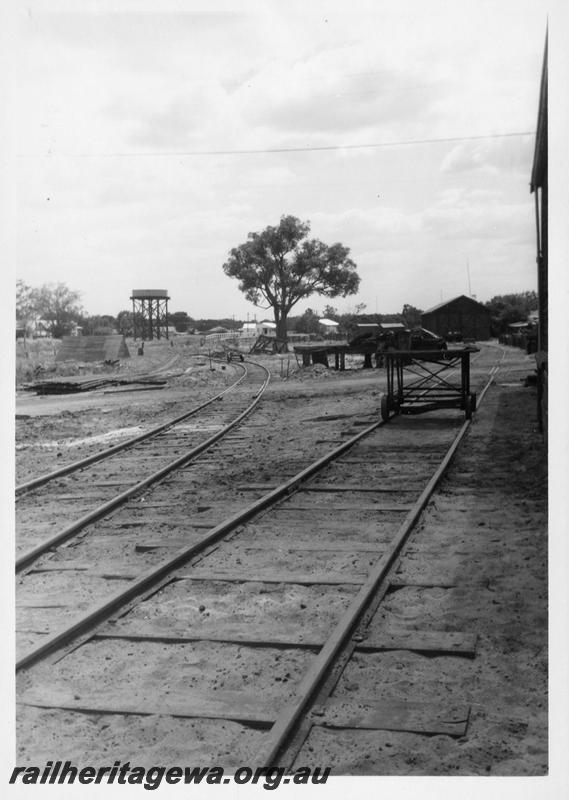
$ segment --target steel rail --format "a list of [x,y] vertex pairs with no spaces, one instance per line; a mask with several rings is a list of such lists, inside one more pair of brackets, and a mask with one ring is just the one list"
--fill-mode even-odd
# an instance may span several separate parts
[[270,380],[270,373],[265,367],[261,367],[266,373],[265,381],[253,400],[242,413],[222,429],[189,451],[114,497],[97,507],[54,535],[18,557],[15,563],[16,573],[27,567],[37,558],[55,546],[66,540],[89,524],[96,521],[125,502],[134,495],[161,479],[166,475],[182,466],[210,447],[242,421],[253,409],[258,403]]
[[197,542],[183,548],[167,559],[134,579],[131,583],[88,611],[66,627],[53,634],[46,640],[23,656],[16,664],[16,670],[29,666],[75,636],[85,633],[90,627],[103,621],[113,612],[142,592],[157,583],[169,573],[193,557],[262,510],[284,497],[299,485],[373,431],[385,424],[382,420],[374,423],[310,465],[236,514],[211,529]]
[[[303,482],[385,423],[380,420],[366,428],[285,482],[252,503],[246,508],[215,526],[197,542],[182,548],[167,559],[138,576],[126,587],[119,590],[58,631],[50,635],[41,643],[29,651],[16,662],[16,672],[28,667],[68,643],[74,637],[86,634],[91,628],[103,622],[113,613],[142,593],[156,585],[175,569],[179,567],[265,508],[288,494]],[[273,731],[278,726],[284,730],[282,736],[286,736],[308,702],[309,697],[301,703],[297,700],[293,708],[293,715],[289,721],[274,724]],[[327,652],[337,653],[342,643],[335,643],[330,647],[324,646]],[[263,763],[269,763],[273,748],[280,749],[281,742],[275,742]],[[493,374],[479,397],[481,402],[493,378]],[[470,421],[466,421],[461,428],[462,437],[470,425]],[[405,519],[416,518],[419,513],[412,510]],[[311,680],[308,695],[313,694],[315,683]],[[327,667],[318,670],[320,680]],[[343,643],[348,634],[342,636]],[[426,489],[420,497],[426,496]]]
[[[439,483],[470,426],[472,420],[465,420],[440,464],[411,510],[401,525],[389,549],[376,563],[368,575],[367,579],[318,654],[294,695],[275,721],[268,736],[268,740],[258,752],[253,762],[256,766],[269,767],[277,764],[279,755],[283,750],[297,724],[329,672],[330,667],[349,638],[382,581],[384,580]],[[480,395],[482,401],[499,368],[495,366],[488,381]]]
[[53,480],[81,469],[115,454],[156,435],[188,418],[219,399],[228,392],[233,391],[245,378],[247,374],[246,368],[239,364],[237,365],[244,371],[242,376],[223,391],[187,412],[128,440],[101,451],[31,480],[17,486],[15,490],[17,496],[43,485]]

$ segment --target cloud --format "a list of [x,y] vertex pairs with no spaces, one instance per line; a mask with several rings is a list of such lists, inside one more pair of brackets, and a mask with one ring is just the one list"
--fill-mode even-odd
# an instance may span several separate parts
[[423,224],[425,232],[436,237],[441,241],[456,240],[470,240],[478,246],[494,241],[499,242],[500,248],[506,249],[513,242],[528,243],[532,238],[532,205],[528,194],[526,201],[508,202],[496,191],[474,190],[463,189],[444,192],[438,203],[423,213]]
[[[425,308],[437,302],[440,294],[464,292],[464,261],[468,255],[480,295],[531,287],[535,271],[534,224],[528,186],[533,137],[397,147],[316,151],[311,148],[494,133],[534,127],[543,43],[540,0],[496,4],[481,0],[477,4],[361,2],[250,2],[121,0],[119,14],[110,0],[83,1],[80,13],[72,0],[50,0],[50,7],[64,7],[73,14],[41,14],[42,5],[30,0],[24,15],[18,68],[19,122],[19,272],[30,282],[62,281],[84,294],[84,306],[92,313],[106,313],[137,284],[152,285],[158,275],[173,295],[207,316],[247,307],[234,283],[223,277],[220,269],[229,249],[288,213],[311,220],[313,236],[348,246],[362,276],[360,300],[381,311],[397,310],[406,301]],[[182,152],[259,150],[251,154],[184,156]],[[287,148],[306,148],[304,152],[261,152]]]
[[155,149],[190,149],[197,145],[203,145],[205,129],[209,127],[217,116],[216,98],[213,93],[195,91],[186,93],[184,97],[179,96],[171,100],[163,107],[158,106],[150,111],[140,115],[137,121],[131,123],[131,132],[128,138],[130,144]]
[[403,124],[415,124],[417,119],[427,115],[434,100],[434,85],[424,76],[409,68],[396,69],[368,48],[343,43],[291,63],[271,62],[250,81],[240,95],[243,118],[251,125],[265,127],[270,133],[306,135],[318,134],[327,141],[345,133],[369,132],[393,131]]
[[482,173],[489,175],[497,175],[501,173],[518,174],[528,174],[528,166],[531,162],[535,137],[531,135],[522,137],[498,138],[479,142],[469,141],[459,143],[445,156],[440,166],[441,172],[452,174]]

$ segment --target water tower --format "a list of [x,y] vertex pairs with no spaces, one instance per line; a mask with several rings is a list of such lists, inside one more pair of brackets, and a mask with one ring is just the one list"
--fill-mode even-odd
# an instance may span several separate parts
[[133,315],[134,337],[146,340],[159,339],[163,337],[168,338],[168,302],[169,298],[167,290],[161,289],[132,290]]

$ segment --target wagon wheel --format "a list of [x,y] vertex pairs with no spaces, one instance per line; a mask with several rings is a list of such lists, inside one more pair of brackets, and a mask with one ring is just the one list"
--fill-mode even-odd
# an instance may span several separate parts
[[389,410],[390,412],[389,396],[382,393],[380,401],[380,411],[381,417],[384,422],[388,422],[390,417]]
[[466,395],[464,407],[465,413],[465,419],[469,421],[472,417],[472,414],[474,410],[473,404],[472,395]]

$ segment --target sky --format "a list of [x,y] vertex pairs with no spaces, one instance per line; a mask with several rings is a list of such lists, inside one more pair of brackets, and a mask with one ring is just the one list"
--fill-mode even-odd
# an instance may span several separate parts
[[311,223],[311,237],[347,246],[362,278],[358,295],[330,300],[316,295],[298,304],[292,314],[310,307],[320,312],[328,302],[344,313],[363,303],[369,313],[398,313],[406,302],[424,310],[458,295],[469,294],[484,302],[498,294],[536,289],[534,204],[529,189],[546,27],[554,25],[556,4],[535,0],[400,0],[260,1],[174,0],[33,0],[17,5],[14,23],[17,43],[14,86],[15,276],[31,286],[62,282],[78,293],[87,314],[114,314],[131,307],[131,289],[167,289],[170,311],[185,311],[194,318],[262,318],[271,314],[249,303],[222,269],[230,250],[288,213]]

